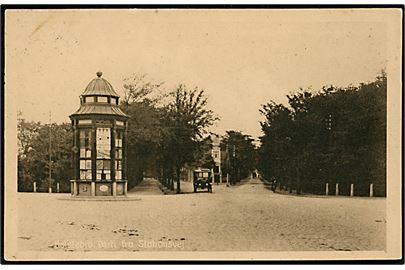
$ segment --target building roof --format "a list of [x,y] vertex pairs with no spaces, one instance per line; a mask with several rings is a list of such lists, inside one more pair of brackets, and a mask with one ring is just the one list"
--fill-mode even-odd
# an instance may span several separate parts
[[[86,104],[84,100],[81,104],[79,109],[74,113],[69,116],[73,117],[81,115],[103,115],[118,116],[128,118],[130,117],[122,111],[116,103],[100,103],[90,102]],[[81,96],[101,96],[120,97],[114,90],[111,84],[105,79],[101,78],[103,72],[97,72],[97,77],[90,82]]]
[[108,104],[108,106],[104,105],[88,104],[82,104],[78,110],[70,116],[85,115],[112,115],[117,116],[128,117],[128,115],[123,112],[117,105],[114,105]]
[[101,78],[102,74],[102,72],[97,72],[97,78],[93,79],[87,86],[85,90],[81,95],[82,96],[87,96],[91,95],[92,96],[94,95],[119,97],[119,96],[115,91],[112,86],[108,81],[103,78]]

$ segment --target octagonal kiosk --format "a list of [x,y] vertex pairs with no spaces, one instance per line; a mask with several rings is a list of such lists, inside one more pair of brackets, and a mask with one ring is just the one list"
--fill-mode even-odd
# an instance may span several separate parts
[[128,117],[119,107],[119,96],[114,90],[111,84],[103,78],[101,72],[97,72],[97,77],[90,82],[80,97],[80,107],[76,112],[69,116],[71,120],[73,129],[73,180],[71,180],[71,192],[73,196],[124,196],[127,192],[126,167],[126,136]]

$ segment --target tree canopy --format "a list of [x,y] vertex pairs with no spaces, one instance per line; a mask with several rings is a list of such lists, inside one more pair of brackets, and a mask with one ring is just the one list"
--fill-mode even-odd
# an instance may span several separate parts
[[[260,122],[263,134],[260,149],[255,149],[253,137],[234,130],[228,130],[221,141],[222,173],[230,175],[232,185],[248,176],[253,169],[258,168],[266,180],[276,180],[281,188],[297,192],[324,193],[326,183],[330,183],[330,192],[334,192],[334,184],[339,182],[341,194],[348,194],[350,184],[355,184],[357,195],[367,195],[369,184],[373,183],[376,189],[375,195],[385,196],[386,176],[386,147],[387,75],[383,72],[372,82],[346,87],[326,86],[317,91],[301,89],[287,96],[288,106],[270,100],[259,109],[264,119]],[[173,190],[177,182],[176,192],[180,192],[180,170],[189,166],[214,167],[214,162],[211,155],[211,143],[209,128],[219,119],[208,107],[208,100],[203,90],[197,87],[189,88],[183,84],[179,84],[171,90],[163,91],[164,83],[155,81],[142,74],[134,74],[124,80],[123,86],[124,94],[120,106],[130,116],[127,134],[127,155],[129,188],[133,187],[146,176],[156,177],[165,185]],[[41,191],[48,188],[49,166],[52,168],[53,188],[58,181],[62,190],[68,191],[71,172],[72,137],[70,124],[47,124],[26,121],[19,113],[18,128],[18,187],[20,191],[31,191],[34,180]],[[48,147],[50,138],[53,146]]]
[[46,191],[49,186],[49,166],[51,166],[51,175],[52,179],[51,186],[55,191],[57,182],[60,184],[60,191],[68,192],[70,188],[71,170],[71,155],[72,137],[70,124],[65,123],[61,124],[43,124],[39,122],[34,122],[26,121],[20,113],[17,125],[18,136],[18,191],[33,191],[33,182],[37,183],[38,191]]
[[254,145],[251,136],[244,134],[238,131],[230,130],[226,132],[226,134],[222,141],[221,146],[226,152],[224,156],[223,168],[222,169],[223,173],[228,173],[230,176],[230,183],[234,184],[249,176],[249,175],[256,166],[256,150]]
[[208,134],[207,128],[213,124],[217,119],[212,111],[207,108],[207,100],[203,90],[197,88],[189,89],[181,83],[167,95],[158,94],[162,83],[147,82],[144,75],[134,75],[133,79],[127,79],[124,84],[125,100],[121,105],[124,111],[130,116],[128,134],[128,159],[129,167],[128,176],[131,181],[130,187],[141,181],[145,173],[160,178],[164,184],[173,189],[175,180],[177,184],[177,192],[180,192],[180,172],[181,168],[196,161],[201,150],[205,147],[204,139]]
[[348,194],[350,184],[355,184],[357,195],[366,195],[370,182],[377,187],[380,194],[385,196],[386,106],[387,80],[384,71],[375,81],[361,84],[357,87],[351,86],[344,88],[332,86],[324,87],[317,92],[303,90],[287,96],[289,107],[271,101],[262,107],[261,112],[265,119],[261,123],[264,135],[261,139],[262,145],[259,151],[260,168],[267,179],[276,179],[281,186],[301,192],[324,193],[326,183],[332,184],[340,183],[342,194]]

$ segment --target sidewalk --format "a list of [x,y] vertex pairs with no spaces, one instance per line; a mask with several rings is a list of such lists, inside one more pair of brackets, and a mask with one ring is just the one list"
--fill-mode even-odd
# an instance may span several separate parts
[[161,189],[161,183],[157,180],[153,178],[146,178],[136,186],[130,190],[128,192],[128,196],[135,195],[162,195],[163,193]]

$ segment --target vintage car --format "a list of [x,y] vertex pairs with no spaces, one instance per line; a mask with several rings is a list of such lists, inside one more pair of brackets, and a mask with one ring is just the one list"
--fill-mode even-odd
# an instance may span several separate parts
[[207,189],[211,194],[212,190],[212,186],[211,171],[210,169],[198,169],[193,171],[193,180],[194,192],[197,192],[197,189]]

